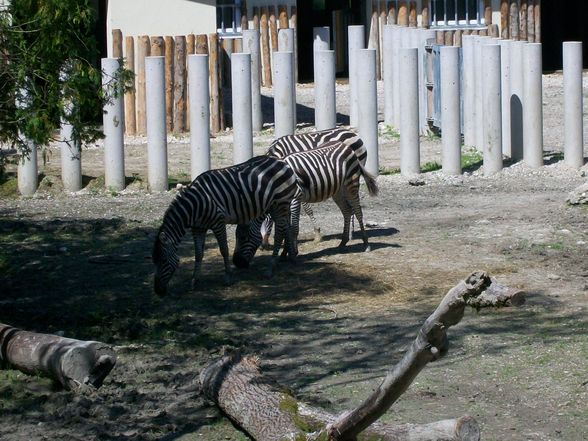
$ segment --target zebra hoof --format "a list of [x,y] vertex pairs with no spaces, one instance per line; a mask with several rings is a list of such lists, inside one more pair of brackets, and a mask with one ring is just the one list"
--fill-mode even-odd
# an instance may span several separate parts
[[366,245],[364,252],[369,252],[371,251],[371,247],[370,245]]
[[347,244],[348,241],[344,240],[339,243],[338,247],[340,250],[345,248]]

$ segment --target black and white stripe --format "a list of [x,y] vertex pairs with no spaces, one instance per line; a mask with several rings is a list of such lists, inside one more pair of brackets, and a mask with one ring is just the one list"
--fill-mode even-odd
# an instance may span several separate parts
[[[344,219],[344,229],[340,247],[345,246],[349,239],[349,227],[351,216],[355,215],[358,220],[366,250],[370,249],[363,222],[363,215],[359,200],[359,178],[363,177],[370,195],[377,195],[378,189],[375,179],[365,170],[352,148],[340,142],[330,142],[320,148],[292,154],[285,157],[283,161],[289,165],[297,176],[298,185],[300,189],[291,205],[291,224],[293,241],[290,256],[297,256],[297,239],[299,224],[300,207],[302,202],[311,203],[322,202],[332,197],[342,212]],[[254,237],[258,236],[261,224],[259,220],[249,226],[254,231],[249,234]]]
[[[344,128],[335,128],[325,130],[292,135],[286,135],[275,140],[270,146],[267,152],[267,155],[282,159],[291,154],[316,149],[321,147],[328,142],[341,142],[351,148],[357,157],[361,165],[365,167],[367,156],[367,151],[361,139],[354,131]],[[317,223],[312,209],[308,203],[302,203],[302,207],[310,218],[315,232],[315,240],[321,240],[320,228]],[[269,217],[262,226],[263,247],[268,247],[272,226],[272,222]]]
[[[154,245],[153,260],[156,268],[154,282],[155,292],[161,295],[165,293],[169,282],[178,265],[179,259],[177,253],[178,246],[187,229],[191,229],[194,241],[195,255],[193,285],[198,281],[203,254],[206,231],[213,230],[225,264],[225,281],[229,283],[231,274],[226,231],[226,224],[246,224],[257,218],[263,218],[268,212],[275,219],[277,226],[273,257],[277,257],[284,235],[288,245],[289,239],[289,206],[298,191],[295,173],[285,162],[263,155],[237,165],[227,168],[208,171],[200,175],[177,195],[166,211]],[[239,245],[239,250],[247,256],[250,251],[243,251]],[[238,255],[236,265],[241,266]]]

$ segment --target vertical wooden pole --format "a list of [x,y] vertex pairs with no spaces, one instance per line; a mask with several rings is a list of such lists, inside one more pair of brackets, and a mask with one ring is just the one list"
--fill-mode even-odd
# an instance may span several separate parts
[[209,54],[208,37],[206,34],[200,34],[196,36],[195,41],[195,49],[194,53],[197,54]]
[[527,41],[527,0],[521,0],[519,10],[519,22],[520,30],[519,39],[523,41]]
[[260,27],[259,11],[259,7],[255,6],[257,7],[253,7],[252,11],[253,16],[252,19],[252,23],[253,29],[259,29]]
[[246,0],[242,0],[241,3],[241,20],[240,24],[242,30],[247,30],[249,29],[248,10],[246,2]]
[[510,0],[510,15],[509,19],[510,25],[510,38],[513,40],[520,40],[519,13],[519,9],[518,0]]
[[454,38],[454,32],[453,30],[449,30],[444,32],[444,44],[447,46],[453,46]]
[[196,45],[195,38],[196,38],[194,34],[188,34],[186,37],[186,51],[187,55],[190,55],[195,54],[195,43]]
[[492,24],[492,9],[491,0],[484,0],[484,18],[486,26],[488,26]]
[[[221,81],[221,86],[230,86],[231,72],[231,56],[233,52],[233,39],[226,38],[222,38],[220,45]],[[222,94],[222,87],[221,92]]]
[[379,16],[378,12],[377,7],[372,9],[371,23],[368,41],[368,48],[375,49],[376,65],[376,79],[379,80],[381,79],[380,51],[379,38]]
[[261,49],[262,53],[263,75],[263,85],[267,87],[272,87],[272,75],[270,53],[270,43],[269,39],[268,18],[268,8],[264,6],[261,10],[260,28],[261,32]]
[[119,29],[113,29],[112,31],[113,45],[113,53],[112,57],[117,59],[123,57],[123,44],[122,31]]
[[290,11],[290,26],[294,31],[294,69],[295,83],[298,83],[298,53],[297,30],[297,9],[296,5],[292,5]]
[[277,21],[275,12],[275,8],[272,4],[268,7],[269,17],[269,23],[271,46],[271,51],[272,53],[278,50],[278,34]]
[[496,24],[491,24],[487,26],[488,34],[491,37],[498,38],[500,37],[499,32],[498,25]]
[[220,121],[221,121],[220,115],[221,109],[220,105],[219,92],[220,85],[219,76],[219,70],[218,53],[219,51],[218,36],[216,33],[209,34],[209,63],[210,85],[210,104],[211,126],[212,133],[218,133],[221,129]]
[[541,43],[541,0],[535,0],[534,9],[534,21],[535,27],[534,31],[535,37],[535,42],[540,43]]
[[528,0],[527,13],[527,40],[532,43],[535,42],[535,27],[534,4],[534,0]]
[[398,15],[397,19],[398,25],[403,26],[408,26],[409,22],[408,15],[408,10],[407,1],[401,1],[399,2],[398,11]]
[[415,1],[410,1],[409,6],[409,26],[412,27],[417,27],[417,2]]
[[436,33],[436,42],[437,44],[444,45],[445,43],[445,31],[437,30]]
[[186,95],[186,36],[176,36],[175,39],[174,64],[174,87],[173,96],[174,108],[173,131],[177,133],[185,132],[186,103],[185,99]]
[[[128,135],[136,135],[136,108],[135,81],[133,78],[133,85],[132,89],[125,93],[124,101],[125,119],[125,133]],[[128,35],[125,39],[125,50],[126,54],[124,64],[125,62],[125,68],[135,73],[135,63],[134,38]]]
[[509,39],[510,35],[509,28],[509,0],[501,0],[501,6],[500,10],[501,14],[501,39]]
[[278,7],[279,21],[279,28],[281,29],[285,29],[289,28],[288,16],[287,11],[287,6],[285,5],[279,5]]
[[463,32],[461,29],[457,29],[455,30],[454,39],[454,46],[461,47],[462,45],[462,36]]
[[155,36],[150,38],[150,45],[151,43],[150,51],[150,55],[153,56],[164,56],[165,54],[165,49],[164,40],[162,36]]
[[393,0],[388,3],[388,24],[397,24],[397,13],[396,2],[397,1]]
[[175,48],[174,40],[172,36],[167,36],[164,38],[165,48],[164,52],[165,58],[165,91],[166,113],[166,129],[168,133],[172,132],[173,126],[173,81],[174,77],[173,70],[173,59]]
[[145,70],[145,57],[150,55],[150,44],[148,36],[143,35],[138,37],[137,44],[137,98],[136,109],[137,111],[136,116],[137,130],[138,134],[145,135],[146,133],[146,113]]
[[423,28],[428,29],[430,26],[430,18],[429,5],[428,1],[425,1],[422,6],[421,17],[422,22],[421,25]]

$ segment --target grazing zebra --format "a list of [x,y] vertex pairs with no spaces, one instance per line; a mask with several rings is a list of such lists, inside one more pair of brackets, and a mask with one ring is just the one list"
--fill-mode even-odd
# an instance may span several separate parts
[[[177,248],[187,229],[191,229],[195,248],[195,259],[192,286],[195,287],[199,278],[204,249],[206,231],[211,229],[214,233],[224,260],[225,270],[225,283],[231,283],[231,271],[227,241],[226,224],[244,224],[269,212],[276,221],[277,229],[271,268],[275,265],[282,240],[286,237],[286,247],[290,247],[289,206],[298,191],[295,174],[287,164],[280,160],[266,156],[259,156],[237,165],[222,169],[208,171],[200,175],[176,196],[166,211],[155,241],[153,252],[153,261],[155,265],[154,290],[159,295],[164,295],[170,280],[179,263]],[[242,262],[236,262],[236,266],[241,266]]]
[[[322,147],[326,143],[340,141],[352,148],[362,166],[365,166],[367,155],[367,151],[361,139],[354,131],[344,128],[334,128],[325,130],[300,134],[283,136],[275,140],[270,146],[266,155],[282,159],[291,154],[314,149]],[[261,230],[262,238],[262,246],[269,249],[269,238],[272,228],[272,220],[268,217],[262,226]],[[302,203],[302,207],[310,218],[315,232],[315,240],[319,241],[321,238],[320,227],[318,227],[313,211],[308,203]]]
[[[312,203],[324,201],[332,197],[343,214],[344,220],[344,227],[343,234],[339,247],[345,246],[349,239],[349,223],[351,216],[355,214],[359,222],[366,251],[370,249],[363,222],[363,215],[359,200],[359,177],[363,176],[370,195],[377,195],[378,189],[375,178],[366,171],[351,147],[339,142],[329,142],[320,148],[292,154],[287,156],[282,160],[294,170],[300,188],[291,204],[292,247],[288,249],[292,257],[297,256],[297,239],[299,224],[300,207],[302,202]],[[249,224],[249,241],[259,240],[262,219],[258,219]],[[241,241],[241,246],[247,243],[246,239]]]

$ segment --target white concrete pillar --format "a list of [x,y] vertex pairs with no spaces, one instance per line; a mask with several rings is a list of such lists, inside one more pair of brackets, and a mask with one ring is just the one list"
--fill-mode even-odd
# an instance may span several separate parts
[[582,42],[573,41],[563,42],[563,67],[564,89],[564,163],[568,166],[577,169],[583,166],[583,114],[582,69],[583,64],[582,51]]
[[483,149],[484,174],[492,174],[501,170],[503,166],[502,155],[502,136],[501,125],[502,121],[501,110],[502,103],[501,96],[501,68],[500,53],[501,49],[499,44],[483,44],[481,47],[481,55],[484,62],[484,67],[482,77],[482,99],[484,112],[483,127],[484,138]]
[[393,53],[393,44],[395,25],[385,25],[382,27],[383,31],[383,35],[382,39],[383,45],[382,51],[383,63],[384,107],[384,123],[390,126],[394,126],[394,73],[393,64],[395,60]]
[[[295,46],[294,35],[294,29],[289,28],[287,29],[280,29],[278,35],[278,50],[284,52],[291,52],[293,60],[292,61],[293,71],[295,71],[295,63],[294,50]],[[297,122],[296,111],[296,84],[295,73],[292,76],[292,97],[294,105],[293,120],[294,127],[296,127]]]
[[[122,191],[125,187],[124,146],[124,96],[120,94],[104,105],[103,122],[104,136],[104,150],[105,184],[106,188],[116,191]],[[102,58],[102,68],[103,72],[102,81],[103,88],[108,88],[111,94],[116,89],[120,89],[120,84],[116,84],[113,79],[116,72],[120,68],[119,60],[115,58]],[[165,187],[163,191],[167,190],[167,174],[165,180]],[[81,167],[80,170],[79,184],[81,189]],[[164,110],[164,131],[165,129],[165,108]],[[62,156],[64,153],[62,148]]]
[[147,142],[148,170],[148,183],[149,187],[152,192],[162,192],[168,190],[167,142],[165,99],[165,74],[164,61],[165,57],[161,56],[151,56],[145,58],[146,103]]
[[210,104],[209,81],[209,58],[207,54],[198,54],[194,55],[188,55],[189,94],[190,114],[190,134],[191,156],[191,178],[192,180],[202,173],[210,169],[211,165],[210,156]]
[[429,130],[429,126],[427,117],[433,115],[427,115],[427,110],[428,94],[426,82],[427,68],[425,64],[426,58],[426,48],[427,40],[436,38],[436,31],[428,29],[416,28],[413,31],[417,38],[418,54],[419,89],[419,117],[420,133],[426,135]]
[[362,67],[357,70],[358,92],[358,112],[359,134],[367,150],[366,170],[374,176],[378,176],[379,172],[378,126],[377,103],[376,49],[358,49],[356,55],[357,65]]
[[402,175],[408,176],[420,173],[420,157],[418,89],[418,49],[414,48],[401,48],[399,51],[399,79],[402,84],[400,92],[400,166]]
[[73,139],[73,126],[62,120],[60,130],[60,136],[61,172],[62,183],[66,192],[75,192],[81,190],[82,186],[81,153],[81,143],[77,140]]
[[294,118],[295,104],[292,99],[293,93],[292,89],[293,85],[292,76],[293,78],[293,68],[292,53],[277,51],[273,53],[274,63],[273,81],[274,107],[275,131],[275,139],[287,135],[294,134],[295,127],[294,124]]
[[37,151],[37,146],[31,141],[27,139],[23,139],[26,146],[27,152],[19,151],[22,155],[18,162],[17,173],[17,184],[19,192],[22,196],[32,196],[36,192],[38,185],[38,174]]
[[523,118],[524,138],[525,142],[524,147],[524,160],[525,164],[533,168],[540,168],[543,164],[543,118],[542,107],[543,103],[542,96],[542,43],[527,43],[524,48],[524,100],[525,106]]
[[315,51],[314,57],[316,69],[315,70],[315,125],[317,131],[336,127],[336,101],[335,78],[336,64],[335,51],[330,50]]
[[518,161],[523,159],[524,134],[523,125],[524,99],[524,70],[523,61],[524,47],[527,43],[523,41],[512,41],[510,52],[510,120],[511,142],[511,159]]
[[476,120],[475,116],[476,106],[475,56],[474,58],[475,36],[471,35],[462,35],[463,73],[463,115],[464,137],[464,145],[471,147],[476,145]]
[[511,95],[510,86],[510,66],[511,58],[510,53],[512,40],[502,40],[498,41],[501,46],[501,80],[502,102],[502,151],[504,156],[511,157],[511,131],[510,126],[511,122],[510,109],[510,99]]
[[353,25],[348,27],[348,36],[349,78],[349,86],[350,94],[349,105],[350,125],[353,127],[358,127],[358,89],[356,51],[357,50],[365,48],[365,29],[364,25]]
[[251,29],[249,30],[243,30],[243,51],[251,54],[251,70],[252,112],[252,127],[254,132],[258,132],[262,130],[263,126],[263,120],[261,102],[260,82],[261,78],[261,66],[260,43],[260,34],[258,29]]
[[391,55],[392,61],[392,93],[393,115],[393,125],[398,131],[400,127],[400,91],[399,68],[399,50],[401,46],[401,37],[402,27],[398,26],[394,26],[392,32],[392,51]]
[[442,169],[445,174],[456,175],[461,174],[461,141],[460,118],[460,102],[459,47],[453,46],[445,46],[441,48],[440,58],[441,74],[441,122],[442,144],[443,148],[442,153]]
[[231,77],[232,109],[233,137],[233,163],[238,164],[246,161],[253,156],[253,141],[252,118],[251,111],[252,107],[251,94],[251,55],[248,53],[233,53],[231,56]]
[[475,133],[476,137],[476,147],[479,151],[483,149],[484,141],[484,135],[483,131],[484,127],[484,108],[482,102],[483,84],[482,76],[486,68],[485,63],[487,61],[482,58],[482,46],[486,44],[490,37],[484,36],[476,36],[474,40],[474,49],[476,92],[475,109],[476,127]]

